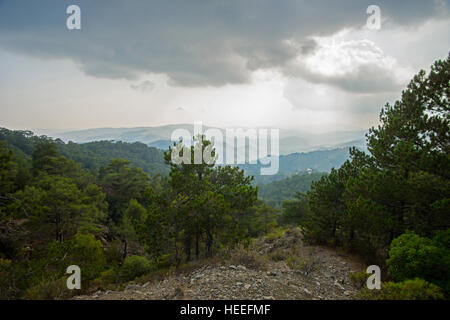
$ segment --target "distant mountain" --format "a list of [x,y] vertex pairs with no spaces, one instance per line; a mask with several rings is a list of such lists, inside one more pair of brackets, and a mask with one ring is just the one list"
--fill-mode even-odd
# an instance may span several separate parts
[[161,150],[167,150],[171,145],[172,147],[173,143],[171,140],[158,140],[153,142],[152,142],[148,144],[148,146],[157,148]]
[[[78,143],[83,143],[106,140],[108,141],[139,142],[161,149],[167,149],[172,144],[171,140],[171,136],[174,130],[179,129],[184,129],[193,134],[193,124],[175,124],[171,125],[148,127],[124,128],[101,128],[61,132],[40,130],[40,133],[61,139],[66,142],[71,141]],[[363,149],[365,148],[364,136],[366,131],[333,132],[318,134],[303,133],[299,131],[280,129],[279,151],[281,155],[302,152],[308,152],[318,150],[328,150],[338,148],[354,146]],[[212,127],[203,125],[203,131],[212,128]],[[218,128],[222,133],[225,138],[225,129]]]
[[[162,149],[166,149],[172,141],[163,139],[152,141],[150,145],[137,142],[107,141],[97,141],[80,143],[66,142],[56,139],[55,141],[61,154],[82,164],[87,169],[97,169],[102,165],[106,165],[112,158],[122,158],[130,160],[132,164],[142,168],[153,175],[159,173],[164,174],[168,172],[168,167],[164,162]],[[310,172],[329,172],[333,167],[338,168],[349,158],[349,145],[361,145],[362,141],[357,140],[343,144],[342,147],[333,149],[280,155],[279,160],[279,171],[276,175],[264,176],[260,175],[262,164],[241,164],[238,166],[245,170],[246,174],[255,176],[255,184],[267,183],[294,175]],[[31,131],[13,131],[0,128],[0,140],[7,140],[9,147],[30,157],[37,143],[42,140],[51,138],[34,136]],[[118,133],[115,129],[94,129],[76,133],[80,139],[96,136],[105,138],[105,134],[113,132]],[[128,134],[128,139],[133,132],[142,136],[150,136],[148,128],[135,128],[135,130],[126,130],[119,135],[124,139]],[[167,126],[159,129],[159,134],[170,134],[174,128]],[[286,142],[292,141],[301,142],[301,139],[282,139]]]
[[365,139],[356,139],[358,140],[354,140],[347,142],[346,142],[336,145],[336,147],[341,148],[345,148],[356,147],[361,150],[366,151],[367,151],[367,144]]
[[279,146],[280,150],[280,154],[288,154],[298,152],[309,151],[313,149],[315,147],[308,143],[306,139],[298,136],[289,136],[291,137],[281,138],[280,141]]
[[57,133],[53,132],[52,136],[63,140],[64,141],[72,141],[78,143],[82,143],[106,140],[111,141],[134,142],[139,142],[147,144],[160,140],[170,140],[172,132],[176,129],[185,129],[192,131],[192,125],[182,124],[177,125],[171,125],[155,127],[118,128],[99,128],[74,131],[62,132]]
[[277,174],[264,176],[265,175],[260,175],[262,165],[260,163],[256,164],[252,164],[238,165],[245,170],[246,174],[255,176],[255,184],[267,183],[285,178],[292,175],[303,174],[309,172],[330,172],[332,168],[339,168],[349,157],[349,148],[336,148],[338,149],[316,151],[304,153],[295,153],[287,155],[281,155],[279,158],[279,170]]

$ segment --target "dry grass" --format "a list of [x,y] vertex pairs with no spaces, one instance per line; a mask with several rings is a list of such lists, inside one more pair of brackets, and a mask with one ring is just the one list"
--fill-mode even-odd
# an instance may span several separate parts
[[265,257],[261,255],[252,247],[247,248],[242,245],[238,245],[235,249],[230,252],[229,257],[226,261],[228,264],[237,265],[242,265],[248,268],[253,269],[265,270],[266,265],[266,261]]

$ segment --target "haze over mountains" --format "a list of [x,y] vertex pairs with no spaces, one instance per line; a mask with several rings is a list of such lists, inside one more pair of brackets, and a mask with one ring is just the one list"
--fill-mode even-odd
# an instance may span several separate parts
[[[193,124],[176,124],[150,127],[120,128],[97,128],[81,130],[56,132],[49,130],[35,130],[40,134],[44,134],[55,138],[59,138],[66,142],[70,141],[78,143],[83,143],[106,140],[111,141],[134,142],[141,142],[160,149],[167,149],[172,144],[171,140],[171,136],[174,130],[179,129],[186,129],[193,134]],[[346,148],[354,146],[365,150],[365,131],[327,132],[329,133],[316,134],[306,133],[295,130],[280,129],[280,134],[279,149],[280,155],[285,155],[293,153],[340,148]],[[213,127],[203,125],[203,130],[207,130]],[[221,128],[216,128],[222,131],[225,137],[225,129]]]

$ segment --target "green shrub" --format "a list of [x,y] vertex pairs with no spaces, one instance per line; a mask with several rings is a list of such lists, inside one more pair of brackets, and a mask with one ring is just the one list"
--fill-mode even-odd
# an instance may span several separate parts
[[104,269],[106,264],[106,259],[100,241],[95,239],[94,235],[78,233],[70,240],[69,249],[69,258],[70,264],[78,265],[81,269],[82,279],[87,280],[96,279]]
[[433,238],[433,242],[436,246],[450,250],[450,229],[446,229],[448,230],[443,230],[437,231],[434,237]]
[[126,258],[123,264],[119,270],[120,277],[122,281],[130,281],[145,274],[150,272],[150,271],[154,270],[154,266],[151,263],[147,258],[140,256],[134,255]]
[[444,247],[439,246],[439,240],[444,241],[444,234],[438,234],[437,239],[439,239],[434,241],[408,232],[393,240],[390,247],[389,256],[386,262],[389,274],[394,280],[399,281],[416,278],[420,278],[437,285],[444,289],[445,292],[450,292],[450,251]]
[[349,277],[352,284],[354,284],[357,288],[361,289],[365,287],[366,285],[367,279],[371,275],[364,271],[360,271],[362,272],[358,272],[350,273]]
[[165,254],[158,257],[156,263],[157,269],[161,269],[168,268],[171,266],[170,256],[169,254]]
[[107,244],[109,245],[104,249],[105,258],[106,256],[107,265],[111,265],[118,266],[121,262],[123,258],[123,245],[122,241],[114,240]]
[[69,290],[67,287],[66,278],[59,278],[61,279],[45,281],[39,284],[28,289],[25,293],[23,297],[24,299],[37,300],[50,300],[65,299],[69,298],[75,294],[76,294],[76,290]]
[[366,300],[434,300],[445,299],[441,288],[422,279],[416,278],[417,279],[396,283],[392,282],[382,283],[382,286],[380,290],[364,288],[358,293],[358,298]]
[[13,279],[13,268],[12,261],[7,259],[4,259],[0,258],[0,299],[7,299],[13,297],[16,292],[14,288],[11,280]]
[[286,230],[284,228],[280,227],[276,228],[272,231],[273,232],[268,233],[265,237],[268,242],[271,242],[278,239],[282,238]]
[[99,289],[105,290],[107,289],[112,285],[121,282],[121,279],[120,279],[118,270],[115,268],[111,268],[102,272],[99,277],[91,283]]

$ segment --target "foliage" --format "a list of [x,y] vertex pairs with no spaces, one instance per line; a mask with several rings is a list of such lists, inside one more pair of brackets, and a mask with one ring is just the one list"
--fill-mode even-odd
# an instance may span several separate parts
[[35,286],[28,289],[25,293],[23,297],[24,299],[37,300],[67,299],[71,297],[75,293],[67,289],[66,278],[60,278],[60,279],[45,281],[41,282]]
[[149,260],[141,256],[134,255],[126,258],[123,264],[119,270],[120,279],[123,281],[129,281],[141,276],[153,270],[154,267]]
[[318,180],[326,174],[323,173],[314,172],[310,174],[305,173],[303,174],[296,174],[283,179],[274,181],[267,184],[262,184],[258,185],[258,195],[261,200],[263,200],[272,206],[281,206],[283,201],[296,199],[298,192],[305,192],[309,190],[311,183]]
[[308,200],[306,194],[300,192],[296,192],[295,199],[283,201],[282,205],[282,209],[281,224],[290,225],[303,225],[305,222],[310,212]]
[[367,280],[370,275],[365,271],[359,271],[361,272],[356,272],[350,273],[349,278],[353,285],[360,289],[364,288],[366,286]]
[[382,288],[379,290],[370,290],[366,288],[361,290],[358,295],[358,299],[369,300],[437,300],[444,299],[444,296],[441,290],[438,286],[431,284],[421,279],[418,278],[397,283],[391,282],[382,283]]
[[[434,240],[418,236],[417,234],[411,233],[405,233],[392,241],[389,253],[389,258],[386,262],[389,274],[394,280],[399,281],[420,277],[444,289],[447,293],[450,292],[450,249],[440,246],[439,240],[443,238],[443,232]],[[446,233],[448,236],[449,230]]]

